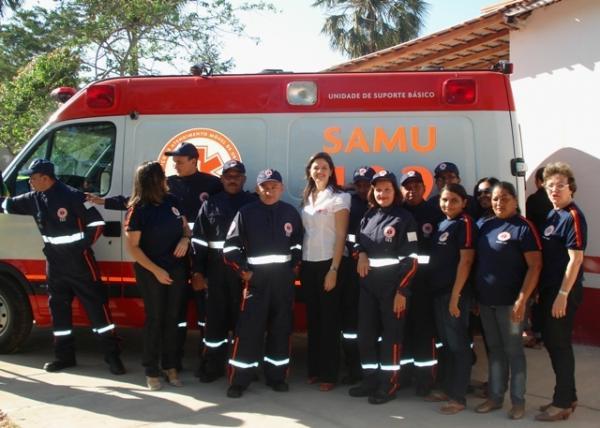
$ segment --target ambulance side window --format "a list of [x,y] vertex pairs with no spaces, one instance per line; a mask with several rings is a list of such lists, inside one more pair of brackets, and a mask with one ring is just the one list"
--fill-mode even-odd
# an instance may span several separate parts
[[[49,159],[54,163],[56,175],[62,182],[82,191],[96,193],[100,195],[106,195],[110,189],[114,157],[116,130],[114,124],[106,122],[100,122],[69,125],[53,130],[27,158],[20,169],[25,169],[33,159],[41,157]],[[17,194],[21,189],[17,185]]]

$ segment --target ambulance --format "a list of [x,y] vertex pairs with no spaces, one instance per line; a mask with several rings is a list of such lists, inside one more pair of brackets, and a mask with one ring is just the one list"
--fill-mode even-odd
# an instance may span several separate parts
[[[423,174],[429,195],[434,187],[432,171],[438,163],[449,160],[460,167],[462,183],[470,193],[478,177],[493,176],[515,183],[523,206],[525,168],[508,73],[511,67],[501,66],[495,71],[433,71],[388,73],[208,75],[133,77],[109,79],[95,82],[78,91],[60,107],[5,170],[4,178],[12,196],[30,191],[27,179],[22,172],[34,158],[49,158],[56,166],[57,176],[68,185],[106,197],[131,194],[133,172],[140,163],[149,160],[159,160],[168,174],[175,174],[171,159],[164,154],[185,140],[197,146],[200,170],[218,176],[224,162],[230,159],[242,160],[247,168],[247,188],[251,191],[258,171],[267,167],[281,171],[286,188],[284,199],[298,207],[304,183],[304,165],[313,153],[323,151],[332,154],[340,180],[348,182],[355,168],[366,164],[400,173],[414,168]],[[25,341],[33,325],[44,327],[51,324],[47,298],[47,285],[42,240],[31,217],[0,214],[0,352],[14,352]],[[94,248],[104,281],[109,288],[110,306],[115,323],[120,327],[140,327],[143,322],[143,304],[135,282],[131,260],[124,247],[123,226],[124,212],[100,209],[108,226]],[[79,302],[72,304],[75,325],[86,325],[88,321]]]

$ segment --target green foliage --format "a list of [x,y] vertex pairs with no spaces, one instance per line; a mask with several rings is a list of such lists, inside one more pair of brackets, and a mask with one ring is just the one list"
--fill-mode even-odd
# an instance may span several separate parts
[[46,121],[51,113],[57,108],[57,104],[50,96],[50,92],[55,88],[61,86],[77,86],[78,82],[77,76],[80,68],[80,58],[67,48],[62,48],[45,55],[40,56],[21,69],[13,79],[0,85],[0,147],[5,147],[13,154],[17,153],[20,149]]
[[364,55],[399,44],[417,37],[422,26],[428,5],[425,0],[315,0],[313,6],[325,8],[330,12],[322,29],[323,33],[329,35],[331,47],[353,58]]
[[21,65],[39,52],[45,52],[58,46],[67,47],[80,53],[83,63],[83,70],[89,72],[88,77],[94,80],[114,76],[157,74],[166,64],[187,73],[191,64],[198,62],[210,62],[216,72],[229,70],[233,64],[231,59],[222,60],[220,56],[221,46],[220,36],[226,33],[244,35],[244,27],[237,16],[240,12],[250,10],[274,10],[271,5],[262,0],[244,2],[234,8],[232,0],[61,0],[55,10],[49,11],[39,7],[28,11],[18,12],[9,24],[0,26],[0,79],[10,74],[15,64]]

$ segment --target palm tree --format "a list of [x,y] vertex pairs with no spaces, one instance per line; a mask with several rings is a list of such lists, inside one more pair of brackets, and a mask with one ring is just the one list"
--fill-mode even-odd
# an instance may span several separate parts
[[422,26],[424,18],[427,12],[428,4],[423,0],[315,0],[312,6],[326,8],[330,13],[322,29],[323,33],[329,35],[331,47],[353,58],[395,45],[417,37]]
[[16,8],[20,6],[23,1],[24,0],[0,0],[0,17],[4,17],[5,12],[7,7],[13,10],[13,11],[17,9]]

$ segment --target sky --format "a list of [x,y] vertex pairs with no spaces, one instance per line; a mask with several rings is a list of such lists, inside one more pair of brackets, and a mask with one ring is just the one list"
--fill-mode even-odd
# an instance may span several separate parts
[[[282,69],[295,72],[315,72],[346,61],[348,58],[330,48],[328,38],[320,32],[327,15],[323,9],[312,7],[312,0],[270,0],[281,13],[254,12],[243,15],[242,20],[246,26],[246,33],[261,38],[261,43],[256,45],[249,40],[230,36],[226,40],[223,58],[233,57],[236,64],[232,72],[241,73],[255,73],[266,68]],[[480,16],[480,8],[499,2],[497,0],[427,0],[430,5],[424,28],[421,35],[426,35]]]
[[[231,73],[256,73],[267,68],[296,72],[316,72],[347,61],[348,58],[330,48],[328,37],[320,33],[327,15],[325,10],[311,6],[314,0],[267,0],[278,9],[280,13],[264,12],[248,12],[240,15],[241,20],[246,26],[246,33],[261,40],[258,44],[248,38],[230,36],[224,37],[223,59],[233,58],[235,65]],[[498,2],[500,0],[426,0],[430,5],[421,36],[426,35],[477,17],[481,8]],[[47,7],[52,6],[52,0],[26,0],[25,7],[37,4]],[[233,4],[239,4],[248,0],[231,0]],[[187,71],[187,66],[182,68]]]

